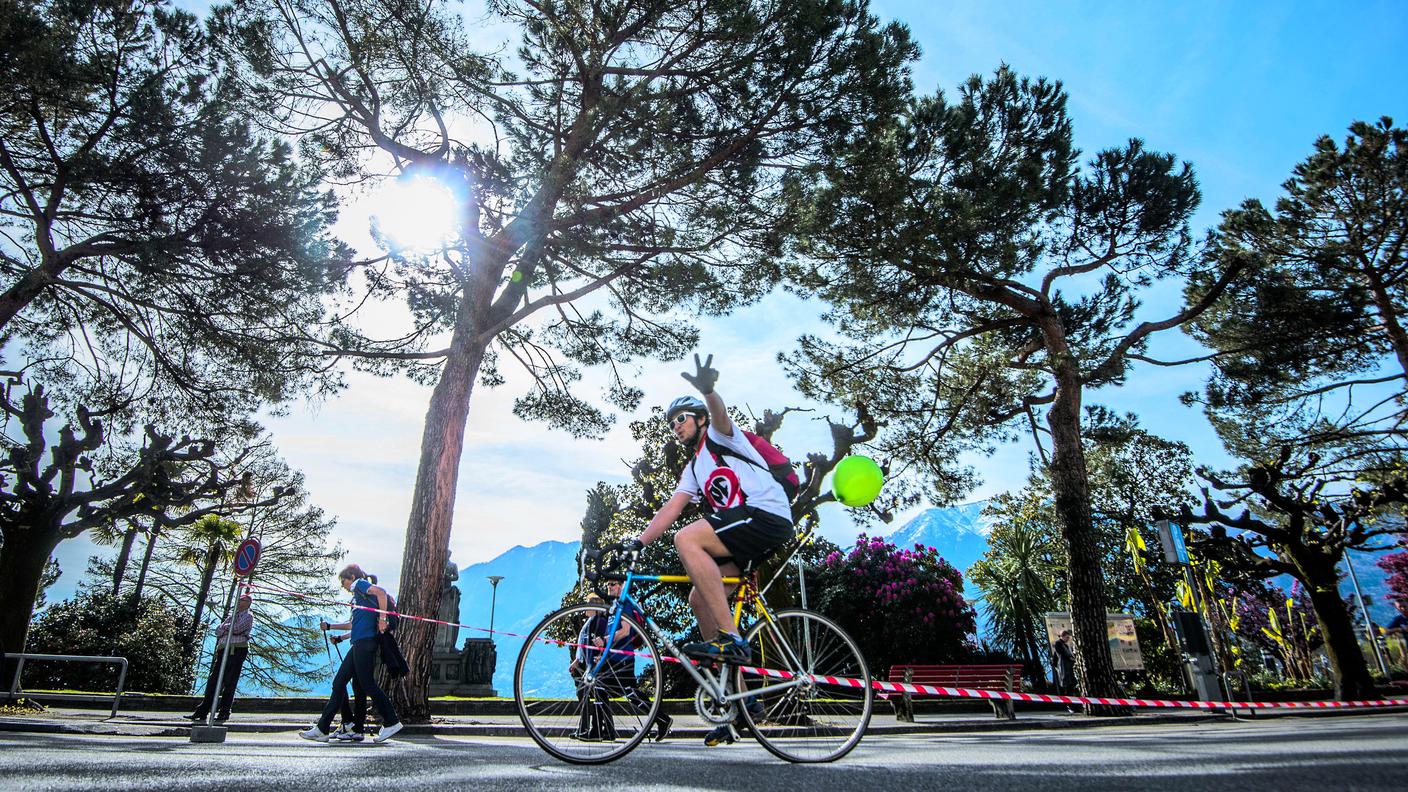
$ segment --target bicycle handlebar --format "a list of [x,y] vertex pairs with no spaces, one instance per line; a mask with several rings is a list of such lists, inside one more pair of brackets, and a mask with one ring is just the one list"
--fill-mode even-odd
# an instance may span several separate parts
[[595,592],[604,599],[607,595],[603,587],[604,583],[610,581],[625,581],[628,572],[632,570],[638,560],[643,547],[638,540],[629,540],[600,547],[594,550],[584,551],[585,578]]

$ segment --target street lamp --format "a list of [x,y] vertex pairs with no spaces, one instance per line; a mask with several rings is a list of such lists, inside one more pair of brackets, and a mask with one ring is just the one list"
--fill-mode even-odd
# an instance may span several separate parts
[[1355,570],[1351,558],[1350,553],[1347,549],[1344,553],[1344,560],[1347,566],[1355,595],[1358,602],[1359,609],[1364,619],[1366,634],[1381,673],[1387,676],[1389,671],[1387,664],[1380,650],[1373,620],[1364,602]]
[[500,582],[505,577],[501,575],[491,575],[486,578],[491,582],[493,593],[491,600],[491,617],[489,630],[492,641],[494,637],[494,613],[496,605],[496,597],[497,587]]

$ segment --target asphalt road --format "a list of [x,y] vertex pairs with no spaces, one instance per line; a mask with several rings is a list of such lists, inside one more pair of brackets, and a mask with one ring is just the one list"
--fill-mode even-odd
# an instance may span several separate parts
[[1300,717],[1254,721],[961,734],[868,737],[852,754],[834,765],[786,765],[750,742],[708,749],[692,739],[645,745],[615,764],[598,767],[570,766],[549,758],[527,739],[413,738],[378,745],[321,745],[300,740],[293,734],[232,734],[225,744],[192,744],[181,738],[0,733],[0,790],[208,789],[440,789],[612,789],[851,790],[1061,790],[1126,789],[1189,790],[1408,790],[1408,713],[1342,717]]

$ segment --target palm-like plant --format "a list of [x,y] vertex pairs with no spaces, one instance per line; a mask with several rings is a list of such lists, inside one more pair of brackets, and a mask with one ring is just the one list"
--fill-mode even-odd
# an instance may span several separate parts
[[1045,635],[1043,614],[1054,609],[1056,604],[1056,584],[1059,568],[1054,551],[1053,533],[1044,529],[1038,520],[1019,519],[995,529],[989,538],[989,551],[969,568],[968,577],[983,592],[982,605],[989,622],[991,643],[1021,656],[1034,679],[1044,679],[1042,659],[1045,641],[1038,638]]
[[94,543],[101,546],[119,546],[118,553],[114,561],[111,594],[116,595],[119,591],[130,557],[131,552],[136,536],[141,532],[139,524],[134,520],[116,520],[95,527],[89,531],[89,536]]
[[180,557],[181,563],[197,567],[201,573],[201,585],[195,602],[193,618],[187,645],[194,645],[215,571],[225,565],[232,557],[235,544],[242,532],[242,527],[234,521],[211,513],[182,529],[188,544]]

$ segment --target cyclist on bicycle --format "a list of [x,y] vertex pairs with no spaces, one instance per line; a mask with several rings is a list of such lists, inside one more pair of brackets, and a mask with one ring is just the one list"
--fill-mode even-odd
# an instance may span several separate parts
[[[736,575],[751,564],[766,557],[793,537],[791,511],[786,494],[744,432],[734,425],[720,396],[713,390],[719,374],[712,366],[712,354],[701,364],[695,354],[695,374],[681,373],[704,397],[682,396],[671,403],[664,417],[682,446],[693,452],[681,475],[676,491],[653,518],[638,540],[643,547],[656,539],[676,521],[688,503],[704,500],[711,513],[676,532],[674,544],[693,586],[688,598],[698,620],[701,641],[684,645],[681,651],[694,658],[735,663],[748,662],[751,654],[734,621],[721,577]],[[733,462],[709,450],[705,438],[726,449]]]

